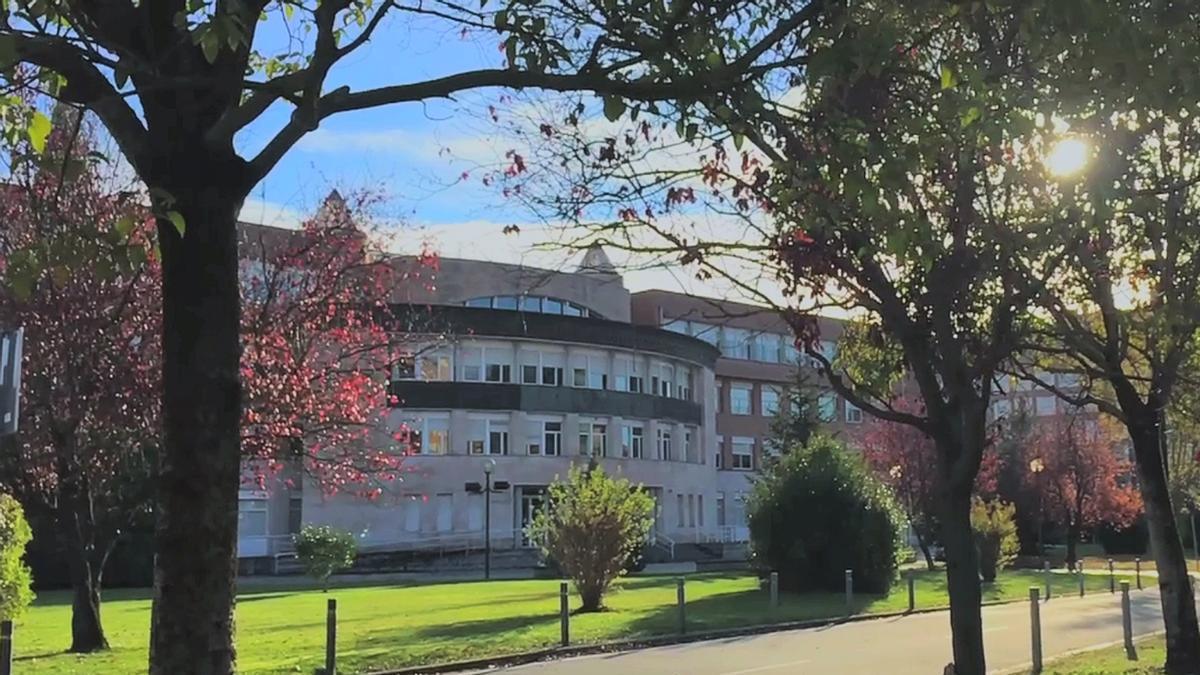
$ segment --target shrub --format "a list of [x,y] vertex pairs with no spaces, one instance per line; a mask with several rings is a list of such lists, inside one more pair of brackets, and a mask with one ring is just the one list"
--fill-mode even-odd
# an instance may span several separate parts
[[1015,508],[1013,504],[997,500],[987,502],[975,497],[972,505],[971,520],[975,541],[979,556],[980,574],[984,581],[990,582],[995,580],[998,569],[1007,566],[1015,560],[1020,548],[1015,519]]
[[30,570],[23,560],[26,547],[32,536],[21,505],[9,495],[0,492],[0,620],[10,620],[20,615],[33,599],[33,594],[31,589],[32,579]]
[[758,565],[779,572],[781,588],[796,591],[815,590],[842,591],[845,569],[853,570],[855,588],[870,593],[887,593],[895,579],[903,543],[904,518],[886,487],[873,476],[859,457],[829,437],[816,436],[805,446],[791,449],[755,485],[747,505],[752,551]]
[[543,553],[554,561],[565,576],[571,579],[581,599],[581,612],[601,610],[603,597],[614,580],[625,573],[630,561],[641,549],[652,527],[654,504],[652,497],[639,487],[632,487],[628,480],[609,477],[599,466],[589,466],[586,470],[572,466],[566,482],[554,482],[548,489],[548,507],[537,514],[528,528],[530,538],[539,542]]
[[329,577],[336,572],[349,568],[353,563],[357,554],[357,544],[352,533],[336,529],[329,526],[310,526],[304,526],[294,539],[298,558],[309,576],[321,582],[323,590],[327,590]]
[[[1119,529],[1107,524],[1101,526],[1097,531],[1097,538],[1102,545],[1105,553],[1110,555],[1117,554],[1145,555],[1148,551],[1148,545],[1149,535],[1144,515],[1138,518],[1128,527]],[[1181,531],[1181,536],[1190,535],[1190,527],[1185,526]]]

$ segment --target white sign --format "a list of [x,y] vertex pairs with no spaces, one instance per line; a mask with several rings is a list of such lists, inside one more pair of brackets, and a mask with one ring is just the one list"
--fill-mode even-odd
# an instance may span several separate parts
[[16,432],[19,418],[23,330],[19,328],[14,330],[0,330],[0,435],[12,434]]

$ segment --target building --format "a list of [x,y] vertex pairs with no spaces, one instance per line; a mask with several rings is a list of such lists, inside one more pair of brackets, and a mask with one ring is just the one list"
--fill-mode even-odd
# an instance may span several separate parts
[[[655,536],[658,542],[700,541],[729,536],[719,528],[715,366],[719,356],[717,347],[699,338],[631,321],[631,296],[601,250],[593,248],[575,271],[556,271],[480,261],[442,259],[436,285],[414,284],[396,304],[395,311],[421,313],[431,329],[411,360],[395,370],[390,389],[396,400],[388,430],[409,429],[412,447],[400,479],[373,501],[350,495],[328,496],[302,480],[298,490],[243,490],[240,503],[239,557],[264,560],[286,549],[287,536],[304,524],[326,524],[356,533],[362,550],[388,551],[470,547],[483,541],[485,514],[490,513],[490,539],[497,549],[528,547],[522,529],[545,503],[546,486],[567,474],[570,466],[592,461],[649,489],[657,502]],[[471,483],[483,483],[485,461],[494,460],[493,479],[509,486],[491,496],[490,509]]]
[[[717,525],[731,529],[733,539],[745,540],[748,536],[743,505],[753,476],[770,452],[771,425],[788,388],[796,386],[803,376],[805,384],[821,389],[816,367],[796,350],[792,330],[778,313],[761,306],[658,290],[651,290],[632,294],[632,319],[635,324],[658,327],[700,339],[719,349],[720,355],[715,365],[716,406],[715,429],[717,440],[714,463],[717,467]],[[830,391],[821,391],[817,397],[819,419],[834,432],[851,431],[864,420],[862,410]],[[831,359],[843,325],[834,319],[820,320],[821,352]]]

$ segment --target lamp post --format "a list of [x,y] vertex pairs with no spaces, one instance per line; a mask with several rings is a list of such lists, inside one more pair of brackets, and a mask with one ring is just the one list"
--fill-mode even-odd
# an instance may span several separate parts
[[1043,489],[1041,475],[1045,468],[1044,463],[1040,457],[1036,457],[1030,461],[1029,469],[1035,476],[1035,480],[1038,497],[1038,507],[1037,542],[1039,556],[1044,557],[1043,529],[1044,513],[1044,502]]
[[484,579],[490,579],[491,553],[490,530],[490,495],[507,490],[510,484],[506,481],[496,481],[493,485],[492,476],[495,470],[496,464],[495,459],[489,458],[483,461],[483,469],[485,480],[483,486],[476,482],[469,482],[465,484],[466,492],[474,494],[482,494],[484,499],[484,545]]

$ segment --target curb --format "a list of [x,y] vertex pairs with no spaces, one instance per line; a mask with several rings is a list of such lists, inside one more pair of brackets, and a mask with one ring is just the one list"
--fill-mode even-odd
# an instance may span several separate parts
[[[619,652],[726,638],[832,626],[873,620],[890,619],[946,611],[948,606],[902,611],[811,619],[690,633],[601,642],[575,646],[549,648],[496,657],[490,657],[371,672],[367,675],[434,675],[473,670],[518,666],[538,662],[594,654]],[[983,607],[1020,603],[1028,600],[1015,599],[980,603]]]

